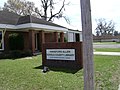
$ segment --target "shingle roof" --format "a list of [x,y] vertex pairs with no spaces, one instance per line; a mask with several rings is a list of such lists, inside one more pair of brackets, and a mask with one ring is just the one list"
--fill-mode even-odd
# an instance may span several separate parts
[[41,24],[53,26],[61,27],[65,28],[65,27],[55,24],[51,22],[49,22],[39,18],[32,16],[28,15],[26,16],[21,16],[18,21],[17,24],[17,25],[21,24],[32,23]]
[[0,11],[0,24],[4,24],[17,25],[23,24],[32,23],[40,24],[53,26],[65,28],[65,27],[55,24],[51,22],[46,21],[42,19],[34,17],[35,16],[26,15],[28,16],[21,16],[11,12],[5,11]]
[[0,11],[0,24],[7,24],[16,25],[17,22],[19,17],[20,17],[20,16],[14,13],[6,11]]

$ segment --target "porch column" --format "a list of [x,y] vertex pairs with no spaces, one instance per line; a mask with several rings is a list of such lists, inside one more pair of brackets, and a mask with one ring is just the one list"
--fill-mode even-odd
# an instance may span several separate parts
[[35,51],[35,39],[34,30],[29,30],[29,46],[31,51],[32,49],[32,53],[36,52]]
[[54,41],[57,42],[58,42],[58,32],[54,32]]
[[40,42],[39,46],[40,44],[40,51],[42,51],[42,44],[45,43],[45,38],[44,31],[39,31],[39,39],[40,37],[39,41],[40,39],[39,44]]
[[64,32],[61,32],[60,35],[60,42],[64,42]]

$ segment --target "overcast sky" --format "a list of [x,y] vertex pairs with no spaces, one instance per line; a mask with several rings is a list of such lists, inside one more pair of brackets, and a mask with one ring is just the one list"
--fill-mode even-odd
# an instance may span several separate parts
[[[92,22],[93,32],[94,34],[94,30],[96,27],[96,23],[95,19],[104,18],[108,20],[113,20],[115,24],[116,29],[115,27],[115,29],[120,32],[120,9],[119,11],[120,7],[120,0],[91,0],[91,4],[92,18]],[[72,28],[75,27],[73,28],[81,30],[81,23],[80,8],[80,0],[67,0],[65,1],[70,1],[70,5],[66,7],[66,10],[65,15],[68,16],[71,22],[71,25],[69,25],[63,20],[56,20],[55,23],[65,26]],[[39,7],[40,0],[29,0],[27,1],[31,1],[35,3],[37,7],[38,5]],[[0,0],[0,6],[3,6],[4,2],[8,1],[6,0]]]

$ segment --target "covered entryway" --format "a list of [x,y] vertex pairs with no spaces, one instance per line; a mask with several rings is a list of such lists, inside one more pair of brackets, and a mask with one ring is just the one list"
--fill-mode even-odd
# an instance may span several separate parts
[[55,32],[41,31],[37,31],[36,33],[36,30],[29,30],[29,46],[31,51],[32,49],[32,53],[41,52],[42,50],[42,44],[48,42],[58,42],[59,36],[60,34],[60,42],[64,42],[64,32]]

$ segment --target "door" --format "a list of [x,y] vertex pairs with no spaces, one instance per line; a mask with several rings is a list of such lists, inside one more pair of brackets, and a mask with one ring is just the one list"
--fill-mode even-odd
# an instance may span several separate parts
[[75,34],[76,42],[80,42],[80,37],[79,33],[77,33]]

